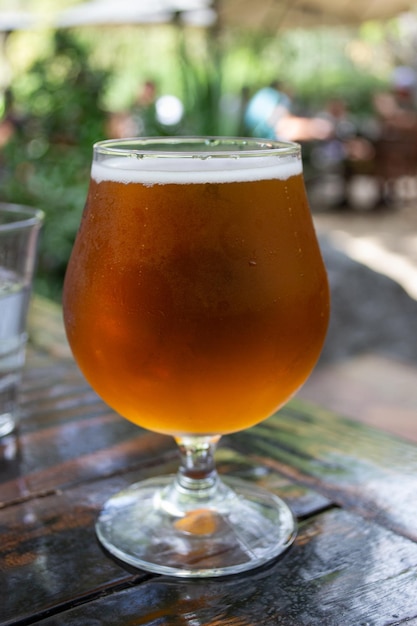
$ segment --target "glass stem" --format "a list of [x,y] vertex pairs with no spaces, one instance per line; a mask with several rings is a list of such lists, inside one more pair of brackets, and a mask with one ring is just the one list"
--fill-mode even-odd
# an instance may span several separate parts
[[199,491],[200,495],[203,491],[210,491],[217,486],[218,480],[218,475],[216,470],[214,457],[216,446],[220,439],[220,436],[186,436],[182,437],[176,437],[176,442],[180,451],[181,463],[177,476],[177,483],[178,487],[189,492],[192,491]]
[[221,436],[185,436],[175,438],[180,452],[181,464],[173,482],[168,485],[158,493],[156,504],[167,513],[175,517],[185,516],[188,512],[205,509],[221,508],[225,500],[230,497],[230,490],[220,479],[216,470],[214,457],[215,449]]

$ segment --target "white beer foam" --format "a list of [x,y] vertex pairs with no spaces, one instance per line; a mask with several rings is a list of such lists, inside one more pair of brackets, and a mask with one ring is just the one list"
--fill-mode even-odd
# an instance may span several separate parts
[[145,157],[141,159],[125,157],[114,157],[101,162],[93,162],[91,176],[98,183],[105,181],[111,181],[123,183],[139,183],[147,185],[160,184],[223,183],[276,179],[285,180],[302,172],[302,160],[291,155],[269,156],[244,156],[236,158],[231,157],[197,158],[166,157],[162,158]]

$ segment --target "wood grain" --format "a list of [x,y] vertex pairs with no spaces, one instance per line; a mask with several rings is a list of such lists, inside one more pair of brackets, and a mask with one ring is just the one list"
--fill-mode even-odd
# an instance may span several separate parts
[[295,401],[257,427],[224,438],[216,455],[220,473],[244,477],[284,497],[300,520],[297,542],[283,557],[266,567],[243,575],[205,581],[176,580],[127,568],[104,552],[95,538],[94,523],[103,502],[120,488],[147,477],[176,471],[178,460],[172,439],[144,431],[119,417],[103,403],[89,387],[66,352],[58,309],[39,308],[35,322],[41,331],[30,348],[22,392],[23,415],[18,433],[0,440],[0,625],[85,626],[134,626],[250,626],[390,626],[417,623],[417,534],[415,520],[417,508],[417,446],[321,409]]
[[258,458],[267,458],[267,463],[291,479],[312,487],[341,506],[352,510],[416,541],[417,535],[415,516],[417,509],[417,447],[413,444],[357,422],[339,417],[332,413],[294,401],[281,411],[253,429],[236,434],[233,438],[233,444],[240,450],[250,449],[250,454]]
[[[273,626],[277,624],[319,626],[363,625],[382,626],[406,623],[416,615],[417,580],[415,574],[417,563],[417,545],[355,515],[339,510],[333,510],[314,517],[303,524],[295,545],[283,558],[266,568],[244,575],[218,580],[196,582],[178,581],[163,577],[141,578],[137,576],[119,576],[111,569],[111,561],[100,563],[100,570],[111,578],[111,584],[102,583],[88,594],[82,593],[82,584],[91,573],[89,543],[87,538],[85,559],[86,573],[82,580],[72,577],[75,572],[68,568],[73,594],[78,593],[79,605],[72,608],[66,607],[65,603],[48,606],[52,616],[42,618],[42,613],[36,614],[37,623],[47,626],[58,624],[73,626],[96,624],[112,626],[116,624],[159,626],[178,624],[182,625]],[[57,576],[54,590],[66,584],[59,575],[60,567],[55,564]],[[55,563],[49,563],[51,580]]]

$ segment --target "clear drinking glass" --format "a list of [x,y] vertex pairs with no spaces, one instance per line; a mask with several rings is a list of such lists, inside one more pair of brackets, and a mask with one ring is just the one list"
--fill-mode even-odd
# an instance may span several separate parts
[[221,435],[250,427],[271,415],[297,391],[314,367],[322,347],[328,323],[329,305],[328,284],[304,189],[300,149],[297,144],[237,138],[176,138],[113,139],[95,144],[87,204],[67,270],[64,289],[64,317],[69,343],[82,372],[102,398],[124,417],[145,428],[175,437],[182,461],[177,475],[143,481],[113,496],[104,507],[95,526],[99,539],[112,554],[133,566],[160,573],[188,577],[218,576],[247,570],[269,561],[288,547],[295,537],[295,523],[288,506],[273,494],[236,479],[218,477],[213,454]]
[[25,361],[27,334],[27,316],[31,292],[33,275],[36,261],[38,236],[44,219],[44,214],[41,210],[24,206],[5,203],[0,203],[0,437],[7,435],[16,429],[20,416],[19,395],[21,376]]

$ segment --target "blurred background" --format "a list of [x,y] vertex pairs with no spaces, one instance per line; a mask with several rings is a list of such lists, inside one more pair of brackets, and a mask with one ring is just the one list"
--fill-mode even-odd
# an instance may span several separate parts
[[[109,137],[195,134],[273,136],[300,141],[303,147],[305,178],[312,211],[322,245],[332,289],[333,307],[331,327],[322,360],[323,366],[358,354],[379,353],[417,366],[417,3],[401,0],[345,1],[319,0],[109,0],[0,0],[0,200],[41,207],[47,216],[42,236],[35,292],[59,302],[65,270],[85,201],[93,141]],[[268,108],[271,96],[276,106],[273,116]],[[417,414],[416,395],[410,412]]]

